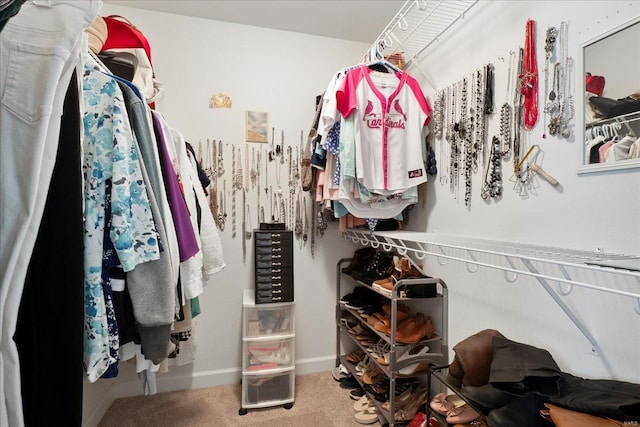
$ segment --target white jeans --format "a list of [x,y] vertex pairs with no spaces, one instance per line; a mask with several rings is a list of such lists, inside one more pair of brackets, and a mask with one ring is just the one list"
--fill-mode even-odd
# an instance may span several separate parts
[[63,101],[73,71],[78,63],[83,29],[89,26],[96,17],[101,5],[101,0],[32,0],[23,4],[17,15],[11,18],[0,34],[0,311],[0,425],[14,427],[24,425],[21,400],[20,371],[17,349],[13,340],[24,281],[42,216],[57,151]]

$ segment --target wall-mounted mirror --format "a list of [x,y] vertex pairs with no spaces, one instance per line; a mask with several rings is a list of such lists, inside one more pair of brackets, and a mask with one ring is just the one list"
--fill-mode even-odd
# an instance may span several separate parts
[[581,46],[582,51],[584,108],[584,134],[581,164],[577,172],[592,172],[640,167],[640,17],[588,41]]

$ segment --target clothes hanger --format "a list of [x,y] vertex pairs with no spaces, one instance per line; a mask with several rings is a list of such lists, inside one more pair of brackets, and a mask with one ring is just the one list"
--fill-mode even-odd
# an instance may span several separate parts
[[398,73],[403,71],[390,62],[385,59],[380,50],[380,45],[381,41],[378,41],[369,51],[368,55],[369,57],[369,61],[365,65],[369,68],[375,71],[390,73]]

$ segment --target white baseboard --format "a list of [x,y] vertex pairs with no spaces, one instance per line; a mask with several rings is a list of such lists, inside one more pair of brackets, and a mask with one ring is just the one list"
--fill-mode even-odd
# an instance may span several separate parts
[[[170,370],[167,374],[159,374],[156,379],[158,393],[201,388],[237,383],[241,381],[241,368],[236,368],[205,371],[178,375],[172,375]],[[88,416],[83,421],[83,427],[97,427],[100,421],[115,399],[143,395],[143,389],[142,380],[127,380],[113,383]],[[296,360],[295,373],[301,375],[330,370],[335,366],[335,356],[324,356],[324,357]]]

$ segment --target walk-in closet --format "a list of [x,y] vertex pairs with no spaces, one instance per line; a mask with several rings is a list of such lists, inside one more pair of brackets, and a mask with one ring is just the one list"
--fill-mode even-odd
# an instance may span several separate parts
[[408,426],[567,427],[640,425],[640,1],[427,0],[271,1],[0,0],[0,427],[65,426]]

